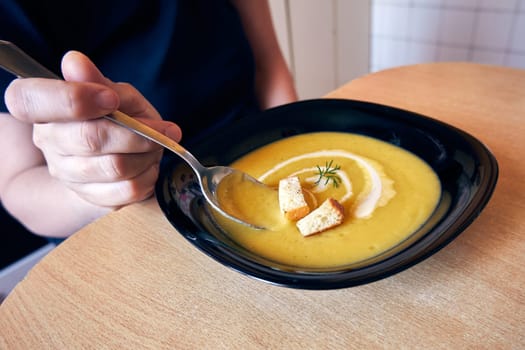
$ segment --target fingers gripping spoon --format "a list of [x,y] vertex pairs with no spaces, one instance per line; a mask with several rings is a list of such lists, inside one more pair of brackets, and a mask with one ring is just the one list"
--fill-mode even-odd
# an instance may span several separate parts
[[[219,213],[237,222],[252,228],[261,229],[263,227],[248,222],[244,219],[239,218],[234,214],[225,211],[218,198],[217,191],[219,184],[227,177],[235,178],[235,181],[250,181],[261,184],[260,182],[249,175],[230,167],[221,166],[205,167],[188,151],[183,147],[173,140],[161,133],[139,121],[119,111],[116,111],[103,117],[122,126],[162,146],[176,154],[189,164],[197,176],[202,192],[207,202]],[[16,46],[10,42],[0,40],[0,67],[13,74],[21,78],[38,78],[61,79],[61,78],[43,66]]]

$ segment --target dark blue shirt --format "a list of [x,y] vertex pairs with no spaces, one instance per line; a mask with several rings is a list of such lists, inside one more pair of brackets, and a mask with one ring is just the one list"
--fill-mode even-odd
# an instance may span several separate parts
[[[73,49],[81,51],[89,56],[107,77],[114,81],[128,82],[135,86],[159,111],[164,119],[171,120],[181,125],[185,141],[203,128],[257,110],[254,95],[254,65],[251,51],[236,10],[227,0],[118,0],[44,1],[22,0],[1,0],[0,5],[0,39],[11,41],[52,70],[58,73],[61,58],[66,51]],[[0,90],[4,90],[13,77],[7,73],[0,71]],[[2,100],[0,111],[7,111]]]

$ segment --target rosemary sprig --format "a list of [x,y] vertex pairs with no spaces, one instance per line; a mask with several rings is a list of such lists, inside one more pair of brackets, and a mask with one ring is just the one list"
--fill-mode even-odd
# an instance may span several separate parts
[[336,164],[336,165],[332,166],[334,160],[330,160],[325,163],[324,169],[318,165],[316,165],[318,178],[315,184],[317,185],[324,179],[325,180],[324,184],[326,185],[330,182],[332,182],[333,186],[337,188],[340,184],[341,180],[337,174],[337,171],[340,170],[340,166]]

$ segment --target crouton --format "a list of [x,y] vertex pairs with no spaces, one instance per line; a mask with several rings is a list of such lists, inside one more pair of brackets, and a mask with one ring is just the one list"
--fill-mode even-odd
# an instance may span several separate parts
[[304,197],[299,178],[297,176],[293,176],[280,180],[279,185],[279,193],[278,191],[280,209],[288,220],[295,221],[299,220],[310,212],[310,209]]
[[344,219],[344,207],[336,200],[332,198],[328,198],[317,208],[309,214],[298,221],[297,221],[296,225],[303,236],[313,235],[334,227],[342,223]]

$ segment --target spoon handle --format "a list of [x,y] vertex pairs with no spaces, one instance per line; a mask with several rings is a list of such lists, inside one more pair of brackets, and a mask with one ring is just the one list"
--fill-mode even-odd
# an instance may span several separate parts
[[118,110],[104,117],[109,120],[126,128],[160,145],[175,153],[185,160],[195,171],[202,172],[203,168],[204,168],[200,163],[193,155],[177,142],[163,134],[134,118]]
[[[11,42],[0,40],[0,66],[9,72],[21,78],[38,78],[61,79],[59,76],[49,70],[31,57]],[[188,162],[193,169],[198,172],[202,171],[203,167],[194,156],[178,143],[161,133],[141,122],[120,111],[116,111],[103,117],[122,126],[172,151]]]
[[59,76],[52,72],[28,55],[22,50],[10,42],[6,41],[0,40],[0,65],[9,72],[21,78],[29,77],[40,78],[61,79]]

